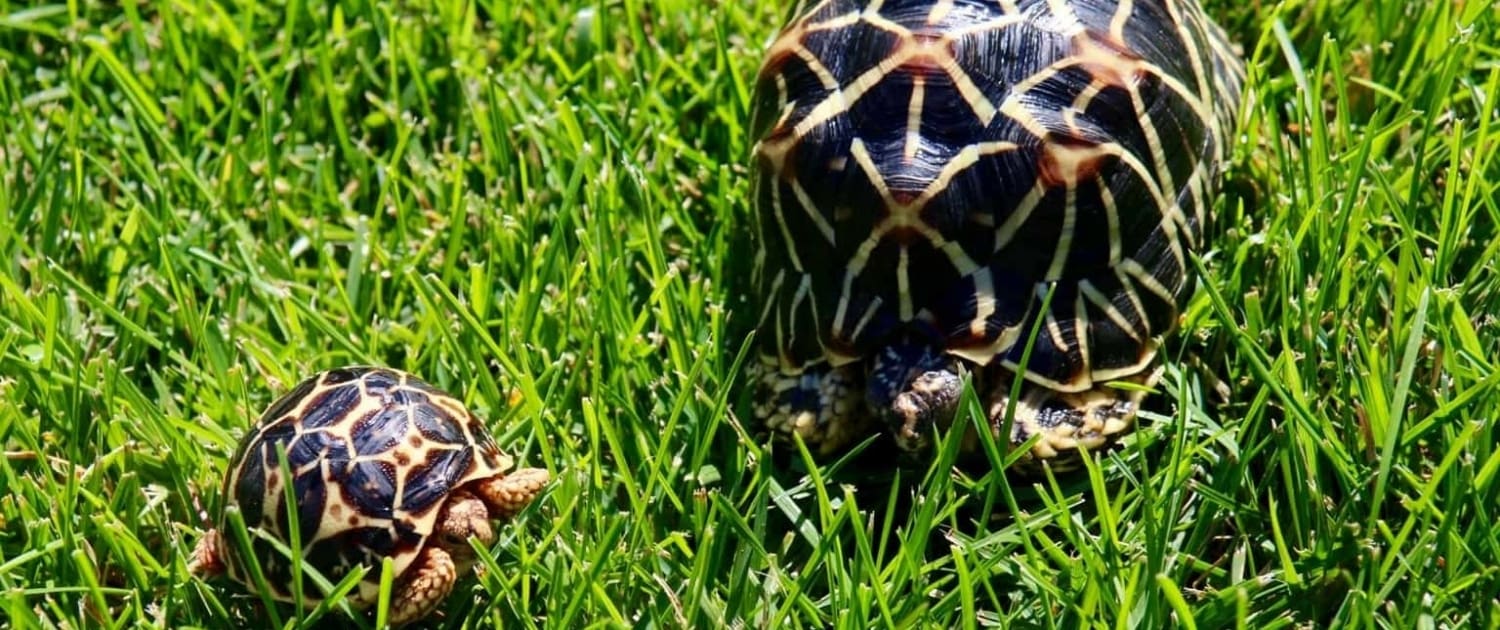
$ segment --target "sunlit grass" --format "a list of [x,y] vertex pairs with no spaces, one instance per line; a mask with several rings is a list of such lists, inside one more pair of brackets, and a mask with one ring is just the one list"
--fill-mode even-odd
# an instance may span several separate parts
[[28,5],[0,2],[0,445],[0,624],[16,627],[251,626],[345,619],[283,607],[268,612],[255,592],[185,572],[235,443],[263,407],[312,371],[354,362],[396,365],[461,394],[523,464],[552,470],[552,488],[494,543],[481,578],[463,583],[435,625],[714,627],[724,620],[755,627],[977,626],[1500,626],[1500,370],[1500,161],[1500,9],[1483,2],[1212,2],[1250,62],[1250,90],[1201,285],[1168,349],[1168,374],[1138,433],[1080,473],[1040,479],[950,469],[953,442],[926,467],[882,471],[857,456],[808,468],[799,453],[772,452],[757,441],[739,371],[753,310],[741,297],[748,268],[748,97],[760,49],[783,14],[777,3],[646,0],[234,4],[180,2]]

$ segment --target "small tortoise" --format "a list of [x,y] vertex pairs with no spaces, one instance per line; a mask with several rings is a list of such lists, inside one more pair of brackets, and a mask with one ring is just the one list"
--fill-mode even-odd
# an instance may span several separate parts
[[[284,451],[294,496],[302,562],[336,583],[358,564],[370,569],[348,600],[358,607],[369,606],[377,598],[382,558],[392,558],[395,577],[390,620],[397,626],[427,615],[448,595],[458,577],[476,560],[469,536],[488,544],[495,538],[490,520],[510,518],[538,494],[550,477],[544,469],[511,470],[514,461],[501,452],[483,425],[454,397],[408,374],[384,368],[352,367],[318,373],[272,404],[235,451],[222,490],[225,506],[237,506],[247,524],[290,546],[291,532],[279,451]],[[221,573],[250,586],[249,569],[228,535],[222,513],[217,528],[206,533],[195,552],[194,571],[207,576]],[[269,542],[252,533],[252,551],[276,600],[294,602],[292,563]],[[323,598],[311,579],[303,579],[303,603],[314,606]]]
[[[757,77],[753,115],[758,253],[754,284],[760,299],[760,358],[752,367],[757,417],[781,439],[795,434],[822,455],[882,428],[906,451],[920,451],[930,443],[930,428],[952,422],[966,372],[986,407],[997,439],[1014,402],[1009,441],[1018,446],[1039,435],[1028,461],[1076,466],[1079,448],[1100,448],[1133,426],[1139,403],[1162,373],[1156,350],[1194,286],[1190,257],[1201,249],[1240,98],[1244,66],[1196,0],[803,0],[767,52]],[[1025,377],[1017,400],[1008,395],[1017,371]]]

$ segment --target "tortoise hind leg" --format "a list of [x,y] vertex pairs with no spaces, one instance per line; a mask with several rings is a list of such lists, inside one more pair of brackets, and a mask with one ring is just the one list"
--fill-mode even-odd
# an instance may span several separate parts
[[755,392],[756,405],[754,411],[757,421],[772,431],[774,441],[788,442],[796,434],[815,455],[827,455],[867,436],[873,426],[863,407],[858,363],[837,367],[822,363],[808,367],[798,374],[787,374],[778,369],[774,359],[763,357],[751,366],[750,376]]
[[437,546],[431,545],[424,549],[407,572],[401,583],[394,589],[390,613],[390,624],[398,627],[424,617],[430,613],[450,594],[457,579],[457,569],[450,554]]
[[[1020,398],[1016,402],[1009,438],[1012,447],[1020,446],[1036,435],[1042,436],[1031,448],[1027,457],[1019,462],[1023,469],[1032,469],[1044,462],[1053,470],[1060,472],[1075,468],[1081,463],[1082,450],[1098,450],[1108,446],[1133,427],[1146,390],[1159,380],[1163,369],[1158,365],[1153,365],[1138,373],[1111,381],[1130,383],[1139,387],[1124,388],[1098,382],[1090,389],[1078,392],[1059,392],[1028,382],[1022,385]],[[1004,425],[1009,398],[1010,378],[998,378],[990,397],[989,415],[991,428],[997,437]]]

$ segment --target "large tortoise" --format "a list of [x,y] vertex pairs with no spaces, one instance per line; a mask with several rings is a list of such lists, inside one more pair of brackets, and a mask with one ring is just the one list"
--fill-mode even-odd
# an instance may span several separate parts
[[[874,431],[887,430],[902,449],[920,450],[930,442],[930,428],[952,422],[965,373],[970,374],[997,437],[1014,402],[1009,442],[1019,445],[1038,435],[1029,455],[1063,465],[1075,463],[1079,447],[1100,448],[1131,427],[1144,393],[1162,373],[1156,351],[1194,285],[1190,256],[1201,248],[1238,109],[1244,66],[1195,0],[823,0],[799,2],[760,66],[754,101],[756,230],[760,246],[754,283],[760,299],[759,359],[753,367],[758,417],[782,439],[796,434],[818,453],[829,453]],[[1017,400],[1008,396],[1017,371],[1025,378]]]
[[[391,558],[395,577],[389,621],[396,626],[424,617],[446,598],[458,578],[476,561],[470,536],[488,545],[494,540],[493,519],[508,519],[539,494],[550,476],[544,469],[512,470],[513,460],[502,453],[484,426],[454,397],[409,374],[385,368],[353,367],[327,371],[308,378],[271,405],[234,453],[222,489],[224,506],[238,508],[248,529],[259,529],[266,537],[251,535],[252,553],[275,600],[295,602],[292,561],[267,538],[289,547],[292,541],[291,514],[295,513],[300,549],[293,550],[300,562],[336,583],[360,564],[368,570],[348,600],[359,608],[376,602],[382,561]],[[202,576],[226,573],[236,581],[253,586],[248,559],[239,554],[222,514],[217,529],[207,532],[196,549],[193,570]],[[302,580],[301,602],[315,607],[324,597],[311,578]],[[285,498],[289,482],[294,499],[290,511]],[[290,480],[281,472],[283,451]]]

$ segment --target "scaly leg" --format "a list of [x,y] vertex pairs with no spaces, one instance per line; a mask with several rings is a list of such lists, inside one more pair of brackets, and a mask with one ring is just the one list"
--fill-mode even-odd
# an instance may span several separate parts
[[488,506],[491,519],[508,519],[521,510],[537,496],[549,481],[550,475],[545,469],[528,468],[513,471],[507,474],[494,477],[477,482],[473,485],[472,490]]
[[394,590],[389,622],[394,626],[400,626],[422,618],[430,613],[450,594],[457,579],[457,570],[450,555],[439,547],[431,545],[425,548],[412,566],[408,569],[407,576]]
[[[1100,382],[1092,388],[1079,392],[1056,392],[1029,382],[1023,385],[1016,405],[1009,438],[1012,446],[1019,446],[1035,435],[1042,435],[1026,458],[1017,463],[1023,472],[1035,469],[1044,461],[1053,471],[1060,472],[1075,468],[1080,464],[1081,449],[1094,450],[1105,448],[1133,427],[1140,404],[1146,393],[1144,389],[1112,387]],[[991,396],[990,423],[997,436],[1004,424],[1010,384],[1009,379],[998,379]],[[1153,387],[1162,373],[1161,366],[1150,366],[1142,372],[1119,380],[1145,387]]]
[[752,365],[750,377],[755,389],[756,405],[754,411],[757,420],[772,431],[774,440],[789,441],[793,434],[798,435],[814,454],[826,455],[867,436],[871,429],[871,421],[863,406],[857,363],[835,368],[825,364],[812,365],[799,374],[787,374],[780,371],[771,359],[764,359]]

